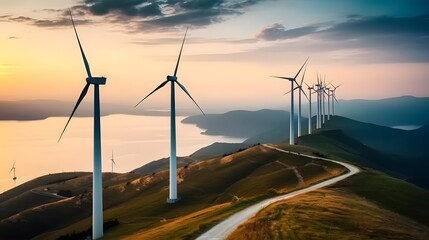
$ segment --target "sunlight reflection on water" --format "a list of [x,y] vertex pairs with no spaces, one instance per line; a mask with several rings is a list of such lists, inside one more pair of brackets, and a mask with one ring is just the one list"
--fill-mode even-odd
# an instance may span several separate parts
[[[17,185],[42,175],[59,172],[78,171],[92,171],[92,163],[93,143],[92,139],[93,123],[93,118],[74,118],[69,125],[60,143],[56,142],[67,120],[65,117],[55,117],[37,121],[0,121],[0,193],[13,187],[12,175],[7,175],[15,159],[16,161]],[[149,116],[111,115],[102,118],[102,158],[103,171],[111,171],[110,157],[113,149],[117,166],[114,172],[128,172],[151,161],[169,156],[169,117]],[[217,136],[209,136],[200,134],[203,130],[193,125],[181,124],[182,117],[177,117],[177,150],[178,156],[186,156],[203,147],[215,142],[241,142],[244,140]]]

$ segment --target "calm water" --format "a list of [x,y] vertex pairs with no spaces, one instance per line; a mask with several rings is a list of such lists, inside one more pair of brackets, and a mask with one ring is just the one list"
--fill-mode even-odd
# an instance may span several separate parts
[[414,130],[419,128],[423,126],[419,125],[399,125],[397,126],[393,126],[390,128],[394,128],[404,130]]
[[[92,138],[93,122],[92,118],[74,118],[69,125],[60,143],[56,142],[67,120],[64,116],[38,121],[0,121],[0,193],[13,187],[13,173],[8,174],[15,159],[16,161],[17,185],[42,175],[59,172],[78,171],[92,171],[93,149],[93,143]],[[102,137],[103,171],[111,171],[111,154],[113,149],[116,163],[115,172],[128,172],[151,161],[169,156],[169,117],[136,116],[124,115],[114,115],[102,117]],[[203,131],[194,125],[181,124],[182,117],[177,117],[177,152],[179,156],[186,156],[203,147],[215,142],[240,142],[244,139],[238,139],[215,136],[208,136],[199,134]]]

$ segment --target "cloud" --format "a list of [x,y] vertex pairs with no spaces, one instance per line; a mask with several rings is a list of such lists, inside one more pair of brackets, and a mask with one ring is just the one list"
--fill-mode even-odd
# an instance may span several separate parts
[[276,23],[266,26],[255,35],[257,39],[270,41],[291,39],[309,35],[318,35],[326,38],[338,40],[357,39],[366,38],[374,36],[387,36],[396,37],[401,36],[424,37],[429,37],[429,15],[425,15],[406,17],[380,16],[372,17],[367,17],[359,15],[349,15],[346,21],[335,23],[322,29],[322,24],[317,24],[291,29],[286,29],[282,24]]
[[[388,16],[374,16],[350,15],[344,21],[333,23],[320,23],[297,28],[287,29],[282,25],[278,23],[270,24],[255,34],[255,38],[261,41],[275,41],[280,43],[275,48],[277,52],[283,52],[285,48],[290,52],[299,51],[315,53],[324,53],[338,59],[342,59],[346,61],[361,62],[429,62],[429,48],[426,46],[429,39],[429,15],[424,15],[404,17]],[[299,41],[295,40],[301,37],[306,37]],[[264,50],[272,53],[269,48]]]
[[258,39],[271,41],[276,40],[282,40],[287,39],[296,38],[314,33],[318,31],[319,26],[316,25],[312,26],[307,26],[298,28],[290,29],[286,29],[283,25],[278,23],[274,23],[274,24],[264,27],[261,31],[256,34],[256,38]]
[[9,36],[8,39],[20,39],[20,37],[14,36]]
[[[86,17],[96,16],[104,18],[107,22],[124,25],[129,32],[142,31],[151,31],[155,30],[160,31],[171,30],[176,28],[185,26],[196,27],[202,27],[225,21],[228,17],[243,14],[247,8],[260,2],[270,0],[186,0],[182,1],[176,0],[82,0],[79,4],[72,7],[73,14],[77,16]],[[49,19],[36,19],[23,16],[3,18],[0,17],[0,21],[20,22],[34,25],[40,27],[56,27],[69,25],[67,11],[64,9],[44,9],[40,10],[56,17]],[[80,20],[82,24],[87,24],[96,23],[88,20]]]
[[[65,16],[59,16],[58,18],[54,19],[37,19],[29,17],[21,16],[16,17],[8,15],[2,15],[4,16],[0,16],[0,22],[14,22],[23,23],[40,27],[56,28],[57,27],[70,26],[71,22],[70,18]],[[75,22],[76,24],[83,25],[93,23],[93,21],[89,20],[76,19]]]
[[[185,41],[190,44],[197,44],[218,43],[243,44],[251,44],[257,42],[257,40],[252,38],[246,39],[241,39],[235,40],[237,39],[217,38],[197,38],[193,37],[195,38],[189,38]],[[145,38],[141,40],[137,40],[129,43],[144,45],[166,45],[171,44],[175,45],[180,44],[183,39],[183,37],[169,37],[167,38],[155,38],[151,39]]]

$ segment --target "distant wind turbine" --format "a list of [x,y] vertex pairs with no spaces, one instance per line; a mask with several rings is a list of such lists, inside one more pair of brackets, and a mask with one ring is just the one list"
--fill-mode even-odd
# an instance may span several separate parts
[[307,62],[309,58],[308,57],[302,66],[294,77],[287,77],[273,76],[271,77],[278,78],[288,80],[291,82],[291,87],[290,94],[291,92],[290,113],[290,145],[294,145],[295,144],[294,137],[294,93],[293,95],[294,89],[294,82],[296,82],[296,79],[304,66]]
[[116,166],[116,163],[114,159],[113,151],[112,149],[111,163],[111,172],[115,171],[114,170],[114,166]]
[[17,180],[16,173],[16,166],[15,168],[16,161],[14,161],[13,165],[9,173],[10,174],[13,170],[13,179],[15,186],[16,184],[16,178]]
[[298,86],[297,88],[299,88],[298,97],[298,102],[299,100],[298,107],[298,137],[302,136],[302,127],[301,116],[302,110],[301,97],[301,93],[303,93],[305,97],[309,100],[309,97],[307,96],[302,88],[302,86],[305,76],[307,65],[304,70],[301,82]]
[[100,108],[99,85],[105,85],[106,81],[106,77],[93,77],[90,70],[90,67],[81,44],[75,25],[70,9],[70,15],[76,37],[87,73],[86,84],[83,89],[59,138],[58,142],[60,141],[69,123],[78,107],[86,95],[91,84],[94,85],[94,148],[93,191],[93,233],[93,239],[97,239],[103,237],[103,208],[102,185],[101,151],[101,140],[100,117]]
[[309,91],[309,95],[308,99],[309,103],[308,120],[308,134],[311,134],[312,132],[312,106],[311,97],[313,93],[312,94],[312,90],[314,90],[314,84],[310,87],[309,85],[305,83],[307,86]]
[[[306,66],[304,70],[302,78],[301,83],[299,83],[295,81],[297,85],[293,90],[299,89],[298,94],[298,133],[298,137],[302,136],[302,124],[301,120],[302,112],[301,95],[301,92],[305,94],[304,95],[308,100],[308,98],[303,89],[302,90],[302,85],[304,80],[307,66]],[[292,91],[288,91],[288,92],[283,95],[285,95],[291,92]]]
[[336,89],[340,87],[343,83],[339,84],[341,85],[335,86],[332,84],[331,85],[335,88],[330,90],[333,98],[332,103],[332,113],[333,117],[335,115],[334,108],[334,103],[333,99],[334,100],[338,103],[338,101],[335,94]]
[[327,119],[329,122],[331,113],[330,107],[331,109],[330,104],[330,89],[329,87],[325,87],[325,91],[326,89],[325,93],[327,96]]
[[326,109],[325,98],[326,100],[325,93],[326,93],[325,90],[326,85],[325,84],[325,80],[326,76],[324,76],[324,80],[323,80],[321,88],[322,100],[322,124],[325,124],[326,120]]
[[174,203],[180,200],[177,195],[177,176],[176,147],[176,134],[175,111],[175,82],[184,91],[195,104],[201,112],[205,115],[205,114],[193,98],[186,89],[177,79],[177,73],[180,61],[183,48],[187,34],[187,30],[186,31],[182,43],[173,76],[168,75],[166,80],[162,83],[145,97],[138,103],[134,106],[136,107],[147,98],[155,92],[165,86],[169,82],[171,82],[171,105],[170,118],[171,116],[170,125],[170,169],[169,173],[170,177],[169,184],[169,196],[167,199],[167,203]]
[[317,99],[317,120],[316,127],[317,129],[321,128],[321,83],[319,79],[319,74],[317,74],[317,84],[315,86],[317,87],[316,91]]

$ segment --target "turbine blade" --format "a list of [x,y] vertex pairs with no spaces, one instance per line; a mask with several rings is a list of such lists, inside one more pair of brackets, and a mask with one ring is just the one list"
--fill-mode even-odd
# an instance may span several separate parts
[[270,76],[270,77],[282,79],[293,81],[293,78],[287,77],[274,76]]
[[307,99],[308,101],[309,99],[309,98],[305,92],[302,88],[300,88],[300,92],[301,90],[302,92]]
[[90,85],[90,83],[87,83],[83,89],[74,108],[63,130],[58,140],[59,143],[69,123],[78,107],[86,95]]
[[84,63],[88,77],[90,78],[92,77],[90,69],[89,64],[86,57],[82,46],[78,35],[72,15],[71,8],[69,11],[71,19],[75,33],[79,46]]
[[334,85],[335,89],[336,89],[340,87],[340,86],[344,84],[345,83],[341,83],[341,84],[335,87]]
[[168,80],[167,80],[162,83],[155,89],[145,97],[139,102],[133,107],[136,107],[147,98],[152,94],[164,86],[170,81]]
[[116,166],[116,162],[112,159],[112,161],[114,165],[115,166]]
[[177,62],[174,73],[174,77],[176,77],[176,76],[178,69],[181,57],[182,52],[186,37],[188,29],[188,27],[185,32],[185,33],[182,43],[180,51]]
[[176,80],[175,82],[179,85],[179,86],[191,99],[203,114],[204,116],[205,114],[198,104],[197,103],[193,98],[182,84]]
[[[290,90],[284,94],[283,95],[283,96],[291,92],[292,90]],[[293,90],[295,90],[299,88],[300,87],[295,87]]]
[[15,170],[15,166],[16,160],[15,160],[11,169],[9,173],[10,174],[13,170],[14,168]]
[[305,81],[304,83],[309,89],[310,87]]
[[304,80],[307,67],[307,65],[304,70],[303,75],[301,82],[302,83],[298,86],[302,86],[302,84]]
[[294,79],[296,79],[304,66],[307,62],[309,58],[310,57],[308,57],[300,69],[295,76]]

